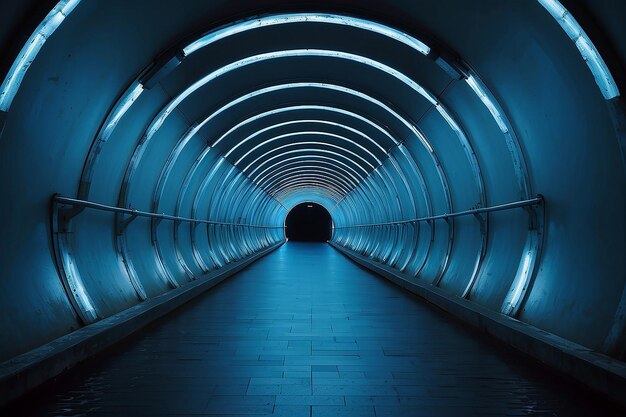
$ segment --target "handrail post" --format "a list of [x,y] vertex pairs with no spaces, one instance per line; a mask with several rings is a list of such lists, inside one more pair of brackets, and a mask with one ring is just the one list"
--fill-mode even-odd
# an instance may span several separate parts
[[[124,219],[125,218],[122,218],[116,222],[116,234],[117,236],[121,236],[130,223],[134,221],[137,217],[138,215],[135,211],[135,213],[130,214],[128,218]],[[121,213],[115,213],[117,214],[121,217],[124,215]]]

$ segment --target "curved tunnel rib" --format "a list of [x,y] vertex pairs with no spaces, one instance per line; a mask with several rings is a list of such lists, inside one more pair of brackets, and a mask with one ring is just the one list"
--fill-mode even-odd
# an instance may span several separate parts
[[[0,319],[2,334],[18,333],[15,342],[0,351],[5,361],[80,328],[203,280],[205,276],[254,258],[284,242],[285,216],[303,202],[319,204],[333,216],[332,245],[395,272],[409,281],[478,305],[490,314],[501,314],[621,361],[626,351],[626,267],[621,258],[626,243],[626,221],[619,215],[626,206],[623,134],[626,117],[618,86],[622,43],[595,43],[566,5],[550,0],[499,7],[483,4],[461,7],[482,28],[469,35],[461,28],[456,0],[411,5],[389,2],[407,13],[406,20],[383,14],[379,22],[371,19],[383,5],[368,5],[357,17],[354,1],[339,2],[351,13],[336,13],[326,5],[317,12],[260,3],[269,14],[254,17],[247,5],[232,6],[237,13],[194,1],[168,18],[151,9],[150,18],[164,27],[157,35],[126,37],[146,23],[135,21],[132,31],[113,11],[114,5],[66,0],[58,2],[21,45],[12,46],[0,70],[7,72],[0,90],[0,130],[3,159],[3,189],[17,196],[8,203],[6,220],[28,207],[23,219],[8,228],[7,235],[18,243],[3,254],[7,278],[23,269],[33,276],[2,297],[7,310],[20,311],[20,320]],[[615,196],[605,216],[594,203],[607,195]],[[80,42],[82,33],[93,34],[98,52]],[[148,6],[143,0],[124,7],[129,16]],[[119,35],[90,24],[98,21],[120,27]],[[104,38],[127,41],[116,53]],[[195,19],[208,14],[222,17],[207,25]],[[26,253],[34,253],[32,265],[24,267]],[[37,169],[28,176],[28,158]],[[487,44],[497,30],[502,39]],[[33,324],[35,314],[45,318]]]

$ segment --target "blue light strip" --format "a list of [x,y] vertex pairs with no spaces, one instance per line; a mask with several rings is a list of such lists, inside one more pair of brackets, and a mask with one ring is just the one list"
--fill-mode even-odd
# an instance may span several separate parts
[[[326,89],[339,92],[358,97],[371,103],[389,113],[395,118],[399,120],[408,128],[412,130],[417,130],[411,127],[412,125],[406,121],[403,117],[388,106],[382,102],[362,92],[345,87],[328,83],[310,82],[301,82],[299,83],[287,83],[263,88],[244,95],[233,101],[221,108],[201,122],[198,126],[202,126],[219,114],[247,100],[261,95],[294,88],[315,88]],[[432,152],[432,148],[423,135],[418,132],[414,132],[419,138],[422,143]],[[216,147],[225,136],[222,136],[215,141],[211,146]],[[397,145],[399,142],[395,138],[391,137],[392,141]]]
[[315,164],[311,164],[306,161],[302,166],[302,162],[298,162],[282,165],[278,168],[272,171],[262,178],[258,180],[257,184],[261,186],[264,182],[269,181],[279,175],[282,175],[288,172],[292,175],[296,174],[299,171],[317,170],[321,172],[326,171],[339,176],[353,187],[357,186],[358,182],[353,180],[350,176],[346,175],[345,171],[336,166],[319,161],[315,161]]
[[143,87],[140,83],[136,82],[118,102],[109,116],[106,121],[104,127],[97,140],[103,141],[107,141],[120,120],[138,98],[143,91]]
[[273,197],[278,201],[282,202],[291,194],[296,190],[301,191],[306,189],[311,191],[306,193],[305,199],[308,199],[312,193],[312,191],[318,191],[320,195],[331,198],[335,201],[339,201],[344,197],[329,189],[322,185],[316,184],[306,184],[298,184],[292,185],[283,189]]
[[46,41],[58,28],[65,19],[74,9],[79,4],[80,0],[63,0],[58,2],[54,8],[48,14],[31,35],[17,56],[0,88],[0,110],[7,112],[10,107],[13,100],[19,89],[23,79],[28,69],[35,59]]
[[340,183],[337,182],[332,178],[326,176],[313,174],[310,174],[299,177],[283,178],[279,179],[267,189],[270,194],[276,194],[290,184],[305,182],[309,181],[327,185],[331,189],[337,192],[341,195],[346,195],[350,190]]
[[470,74],[465,80],[470,87],[475,93],[487,108],[503,133],[508,133],[509,129],[503,114],[498,107],[499,107],[491,98],[482,82],[474,75]]
[[[335,173],[325,170],[313,168],[307,169],[301,169],[297,167],[291,169],[290,172],[285,171],[274,176],[261,185],[263,188],[268,190],[278,183],[296,178],[303,178],[306,176],[313,175],[319,177],[325,177],[334,181],[338,184],[340,184],[345,188],[349,190],[355,187],[357,185],[346,181],[346,179]],[[296,170],[296,172],[292,171]]]
[[279,196],[284,195],[287,191],[292,189],[295,187],[303,187],[307,186],[314,187],[321,189],[330,196],[337,199],[341,198],[344,194],[339,190],[333,188],[332,184],[320,180],[306,179],[300,180],[294,180],[289,183],[285,185],[281,188],[270,194],[276,198]]
[[310,201],[319,203],[330,211],[334,205],[336,205],[339,200],[332,197],[319,189],[304,186],[302,187],[296,187],[288,191],[282,196],[277,198],[285,208],[290,209],[304,201]]
[[183,49],[184,55],[189,55],[213,43],[230,36],[258,28],[285,24],[304,23],[320,23],[347,26],[365,30],[379,34],[395,40],[404,44],[424,55],[428,55],[430,49],[426,44],[407,34],[396,29],[370,21],[353,17],[333,14],[323,14],[299,13],[297,14],[284,14],[267,16],[252,20],[243,21],[209,33],[187,45]]
[[[387,153],[376,141],[358,130],[340,123],[318,119],[298,119],[296,120],[291,120],[266,127],[257,131],[253,134],[238,142],[223,156],[228,157],[233,152],[245,143],[259,135],[273,129],[296,124],[319,124],[342,128],[356,134],[370,142],[373,145],[379,149],[385,154]],[[368,153],[380,163],[377,157],[371,152],[360,144],[345,137],[328,133],[328,135],[351,142],[356,146]],[[240,157],[236,164],[248,154],[258,147],[268,142],[264,141],[256,146],[256,147],[248,151],[244,156]],[[255,116],[254,120],[258,120],[260,118]],[[272,139],[282,137],[286,135],[282,135]],[[316,131],[315,134],[319,134],[321,132]],[[234,130],[232,128],[229,133]]]
[[568,10],[557,0],[537,0],[553,17],[569,37],[574,43],[583,59],[589,68],[595,80],[605,99],[609,100],[620,95],[618,88],[610,71],[589,37]]
[[[302,158],[310,157],[312,156],[318,158],[325,156],[323,155],[318,155],[315,153],[320,153],[332,155],[335,158],[329,157],[327,158],[338,162],[337,158],[342,158],[347,161],[352,163],[363,172],[364,176],[367,177],[368,173],[363,167],[357,164],[344,155],[338,154],[334,152],[323,149],[295,149],[297,150],[287,151],[280,154],[272,157],[268,159],[262,163],[250,173],[247,175],[251,178],[253,178],[254,173],[263,166],[267,164],[273,160],[292,154],[297,153],[305,153]],[[350,167],[350,169],[360,176],[354,168]],[[290,158],[286,158],[282,160],[285,161],[290,160]],[[349,165],[343,164],[347,167]],[[310,152],[315,152],[313,154]]]
[[[298,105],[279,108],[264,112],[249,118],[239,123],[218,138],[215,144],[217,144],[226,137],[241,127],[266,117],[287,112],[296,111],[303,111],[316,110],[340,114],[354,118],[367,124],[375,129],[395,143],[395,139],[384,129],[370,120],[356,113],[346,110],[340,108],[320,105]],[[375,146],[379,148],[383,153],[388,153],[380,144],[361,132],[346,125],[324,120],[316,120],[312,122],[331,124],[349,130],[362,136],[370,141]],[[304,122],[303,120],[293,121],[293,123],[300,123]]]
[[[232,71],[257,63],[276,59],[296,57],[317,57],[342,59],[359,63],[372,67],[392,76],[408,86],[423,97],[432,104],[441,107],[434,95],[429,92],[417,83],[403,73],[389,66],[375,60],[359,55],[340,51],[311,49],[296,49],[294,50],[285,50],[266,53],[250,56],[226,65],[206,75],[192,84],[172,100],[167,105],[152,122],[145,135],[148,141],[153,135],[159,129],[171,112],[190,95],[210,82]],[[425,146],[432,149],[426,141]],[[421,136],[419,140],[424,140]]]
[[[280,160],[270,165],[258,174],[256,176],[250,175],[251,180],[258,183],[264,174],[271,169],[274,169],[278,165],[285,162],[285,166],[290,165],[287,162],[297,161],[304,162],[312,161],[311,162],[323,161],[329,164],[332,164],[339,167],[344,167],[346,172],[357,182],[364,180],[367,176],[363,176],[353,168],[338,159],[329,157],[322,155],[301,155]],[[277,158],[275,157],[271,159]]]
[[[235,162],[235,165],[240,164],[246,157],[259,148],[268,144],[274,141],[292,137],[303,136],[317,136],[334,138],[346,142],[353,145],[367,154],[380,165],[382,162],[371,151],[354,141],[343,136],[321,131],[301,131],[299,132],[293,132],[273,137],[265,140],[251,148]],[[299,121],[293,121],[291,122],[286,122],[263,129],[258,132],[262,133],[265,131],[278,127],[297,123]],[[228,157],[233,150],[253,136],[256,136],[256,132],[254,135],[243,140],[224,156]],[[305,122],[315,122],[313,121],[302,121]],[[304,142],[293,142],[296,143],[306,143]]]
[[[257,164],[264,157],[273,152],[290,147],[304,145],[312,145],[328,147],[346,152],[358,159],[373,170],[376,167],[370,163],[358,154],[344,148],[324,142],[296,142],[274,148],[252,161],[242,169],[242,172],[246,173],[246,171]],[[322,148],[304,148],[293,151],[284,152],[277,155],[264,161],[258,165],[253,170],[249,172],[248,176],[252,176],[258,169],[272,159],[294,152],[302,151],[315,152],[321,152],[335,155],[344,156],[340,153]],[[351,160],[354,164],[362,169],[366,174],[368,171],[357,163]]]

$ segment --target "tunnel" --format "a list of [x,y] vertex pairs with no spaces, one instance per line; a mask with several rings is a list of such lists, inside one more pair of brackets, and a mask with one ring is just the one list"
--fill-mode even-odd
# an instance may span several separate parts
[[304,202],[297,205],[290,210],[286,217],[285,224],[285,236],[286,240],[296,241],[325,242],[331,239],[332,235],[332,222],[331,217],[327,210],[319,204],[315,203]]
[[622,415],[626,388],[626,108],[620,94],[626,87],[626,3],[616,0],[463,1],[459,0],[312,1],[254,0],[229,1],[105,0],[19,1],[0,1],[0,176],[2,237],[0,241],[0,406],[7,407],[3,415],[59,415],[70,411],[90,415],[455,415],[500,415],[513,414]]

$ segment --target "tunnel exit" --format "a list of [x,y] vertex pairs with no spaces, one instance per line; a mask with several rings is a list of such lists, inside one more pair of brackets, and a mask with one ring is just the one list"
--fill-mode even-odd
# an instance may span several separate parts
[[295,206],[288,214],[285,223],[286,228],[285,232],[287,240],[294,241],[321,242],[325,242],[331,239],[331,235],[332,221],[329,212],[322,206],[316,203],[302,203]]

